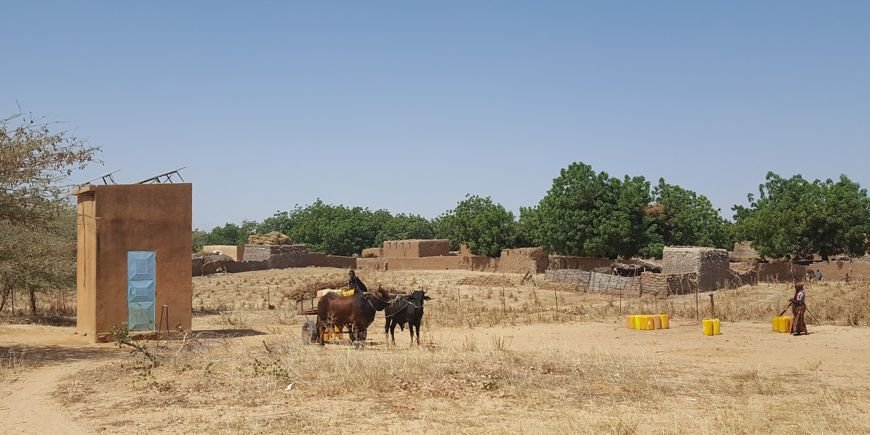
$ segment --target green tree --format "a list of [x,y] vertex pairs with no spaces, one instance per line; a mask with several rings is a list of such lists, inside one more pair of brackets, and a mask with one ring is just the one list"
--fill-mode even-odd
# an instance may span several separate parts
[[421,216],[400,214],[394,216],[386,210],[373,211],[362,207],[352,207],[328,204],[319,199],[312,204],[302,207],[297,205],[292,211],[279,211],[256,227],[258,232],[280,231],[287,235],[295,242],[308,244],[313,250],[335,255],[357,255],[362,249],[381,245],[384,240],[407,239],[425,239],[433,237],[433,230],[431,222]]
[[258,223],[250,221],[244,221],[241,226],[233,223],[228,223],[222,226],[214,228],[206,234],[202,241],[204,245],[230,245],[247,244],[248,236],[253,235]]
[[540,224],[538,210],[536,207],[520,207],[520,218],[517,220],[513,246],[518,247],[538,246],[543,244],[536,239],[537,229]]
[[827,180],[823,183],[824,195],[824,200],[817,215],[821,215],[824,219],[811,219],[808,228],[811,238],[819,254],[826,258],[832,255],[843,253],[853,256],[861,256],[870,251],[870,202],[866,189],[861,188],[859,184],[849,179],[844,174],[837,181]]
[[786,179],[770,171],[764,183],[760,185],[758,198],[748,194],[749,206],[734,206],[736,235],[743,240],[751,240],[755,249],[763,256],[773,258],[788,257],[806,258],[818,253],[825,259],[832,255],[844,253],[856,256],[864,255],[870,247],[870,200],[867,195],[867,191],[844,175],[837,181],[827,180],[823,182],[819,180],[809,181],[798,175]]
[[660,179],[658,184],[653,190],[653,198],[654,202],[647,210],[654,220],[655,231],[659,236],[660,243],[666,245],[703,246],[730,249],[734,242],[730,234],[729,224],[720,214],[720,210],[714,208],[708,198],[676,185],[667,184],[664,179]]
[[499,256],[502,249],[514,247],[516,236],[516,223],[513,213],[509,212],[501,205],[493,202],[490,197],[481,197],[474,195],[467,195],[465,199],[459,202],[455,208],[446,212],[434,220],[433,224],[436,237],[450,239],[452,249],[458,249],[459,243],[466,243],[471,251],[476,254],[492,256]]
[[372,211],[366,208],[327,204],[319,199],[314,203],[305,207],[296,206],[291,212],[284,213],[280,212],[270,218],[269,225],[283,230],[294,242],[305,243],[315,250],[329,254],[350,256],[359,253],[362,249],[374,246],[378,234],[392,217],[386,210]]
[[291,232],[291,222],[290,213],[286,211],[278,211],[272,216],[267,218],[257,226],[256,233],[261,234],[277,231],[286,235]]
[[204,231],[195,228],[192,232],[192,252],[197,253],[202,251],[207,239],[208,233]]
[[386,240],[426,239],[430,239],[434,237],[434,230],[431,222],[425,218],[417,215],[399,214],[386,219],[375,238],[374,246],[380,246]]
[[552,187],[536,207],[521,210],[520,227],[529,232],[533,241],[553,252],[567,255],[594,256],[615,258],[619,256],[628,257],[636,255],[649,244],[652,219],[645,211],[651,200],[649,183],[642,177],[625,177],[621,179],[609,176],[606,172],[597,173],[587,164],[576,162],[561,170],[559,177],[554,179]]

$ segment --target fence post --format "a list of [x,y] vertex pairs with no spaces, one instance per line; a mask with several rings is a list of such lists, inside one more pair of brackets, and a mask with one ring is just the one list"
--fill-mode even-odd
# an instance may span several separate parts
[[714,296],[712,293],[709,295],[710,299],[710,307],[711,317],[715,318],[715,309],[714,300]]

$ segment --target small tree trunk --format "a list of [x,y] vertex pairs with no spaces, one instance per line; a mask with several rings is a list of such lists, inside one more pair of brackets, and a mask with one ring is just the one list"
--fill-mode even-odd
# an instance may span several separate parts
[[30,294],[30,301],[31,315],[36,317],[37,313],[36,300],[36,293],[35,289],[31,289],[29,290]]
[[5,282],[3,288],[2,299],[0,299],[0,313],[4,309],[7,302],[8,298],[11,293],[11,286],[12,285],[7,282]]

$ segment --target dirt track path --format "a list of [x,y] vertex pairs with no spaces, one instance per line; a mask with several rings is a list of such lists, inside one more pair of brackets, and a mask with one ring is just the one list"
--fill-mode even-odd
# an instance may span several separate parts
[[52,398],[52,393],[62,378],[86,367],[89,362],[78,362],[56,364],[35,369],[22,374],[18,380],[10,384],[0,392],[0,433],[7,434],[34,434],[41,433],[64,434],[83,434],[92,432],[78,424],[57,401]]

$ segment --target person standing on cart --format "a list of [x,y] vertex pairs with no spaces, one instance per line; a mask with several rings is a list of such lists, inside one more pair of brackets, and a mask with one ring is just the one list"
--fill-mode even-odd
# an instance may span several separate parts
[[363,282],[356,276],[355,272],[352,268],[347,275],[349,276],[348,287],[349,289],[353,289],[362,293],[366,293],[368,292],[367,288]]

